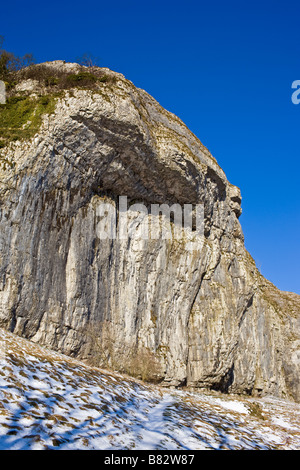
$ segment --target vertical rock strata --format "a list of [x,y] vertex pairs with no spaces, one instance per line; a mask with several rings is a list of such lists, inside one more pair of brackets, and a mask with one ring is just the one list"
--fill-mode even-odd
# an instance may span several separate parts
[[[0,325],[20,335],[70,355],[85,358],[94,353],[90,337],[84,333],[89,325],[99,325],[108,324],[113,335],[115,355],[122,357],[124,344],[153,351],[160,362],[160,379],[167,387],[184,385],[240,393],[267,394],[300,400],[299,371],[299,321],[300,301],[297,295],[279,291],[259,273],[253,260],[244,247],[243,235],[238,218],[241,212],[241,198],[239,189],[228,182],[224,173],[210,153],[177,117],[163,109],[153,98],[120,75],[107,70],[115,79],[115,83],[102,84],[98,91],[77,89],[58,98],[54,114],[45,115],[40,130],[31,140],[15,142],[1,150],[0,195]],[[204,240],[199,249],[187,250],[188,239],[101,239],[98,228],[101,221],[99,207],[105,202],[116,206],[116,224],[120,222],[119,196],[127,196],[128,205],[142,201],[149,210],[148,221],[163,226],[163,218],[150,213],[151,204],[201,204],[204,208]],[[134,221],[135,212],[128,210],[128,219]]]

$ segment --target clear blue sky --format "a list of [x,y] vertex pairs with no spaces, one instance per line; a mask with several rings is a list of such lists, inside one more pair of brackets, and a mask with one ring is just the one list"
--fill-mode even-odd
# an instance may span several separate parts
[[175,0],[145,1],[58,1],[18,1],[1,3],[1,34],[5,36],[5,47],[19,55],[31,51],[38,61],[61,59],[72,61],[86,52],[98,57],[100,65],[122,73],[136,85],[149,92],[167,109],[179,116],[210,150],[224,170],[230,182],[241,188],[243,213],[240,219],[245,236],[245,244],[263,274],[281,289],[300,293],[299,261],[300,206],[300,105],[294,105],[291,100],[293,80],[300,80],[300,2],[287,0],[217,1],[188,0],[184,2]]

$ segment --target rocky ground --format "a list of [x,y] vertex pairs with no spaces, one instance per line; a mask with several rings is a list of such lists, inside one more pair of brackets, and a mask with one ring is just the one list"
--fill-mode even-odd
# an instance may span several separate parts
[[256,398],[208,392],[193,392],[186,390],[167,390],[156,385],[145,384],[138,380],[90,367],[84,363],[51,351],[0,329],[0,449],[120,449],[124,450],[153,449],[175,450],[222,449],[283,449],[300,449],[300,405],[273,397]]

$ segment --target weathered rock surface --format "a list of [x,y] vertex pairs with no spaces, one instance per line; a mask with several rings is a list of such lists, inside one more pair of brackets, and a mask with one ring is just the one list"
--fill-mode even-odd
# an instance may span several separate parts
[[[161,379],[166,385],[202,387],[239,393],[271,394],[300,400],[299,369],[300,296],[282,292],[262,277],[244,246],[243,234],[238,218],[241,212],[241,198],[239,189],[228,182],[224,173],[210,153],[177,117],[163,109],[153,98],[120,75],[106,70],[115,77],[115,83],[102,83],[98,91],[78,89],[59,97],[54,114],[45,116],[39,132],[32,140],[12,143],[1,151],[10,165],[3,165],[0,174],[0,325],[20,335],[69,355],[85,358],[93,354],[93,343],[84,332],[89,324],[98,325],[108,324],[113,334],[115,354],[123,358],[125,345],[149,348],[159,358]],[[148,206],[155,203],[203,204],[205,217],[204,240],[201,250],[186,250],[187,240],[162,239],[140,240],[101,239],[97,230],[100,221],[99,208],[104,201],[118,205],[118,196],[127,196],[129,202],[142,202]],[[149,214],[149,221],[157,217]]]

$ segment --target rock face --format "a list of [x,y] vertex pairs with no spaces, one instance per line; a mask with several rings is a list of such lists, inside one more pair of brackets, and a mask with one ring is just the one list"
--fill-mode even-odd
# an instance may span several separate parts
[[[90,324],[98,328],[99,336],[103,333],[101,325],[109,325],[115,355],[124,359],[125,344],[136,348],[147,348],[155,354],[160,364],[159,373],[162,384],[174,386],[185,385],[237,393],[268,394],[300,400],[299,369],[300,296],[282,292],[262,277],[244,246],[243,234],[238,218],[241,213],[241,198],[239,189],[228,182],[224,173],[210,153],[177,117],[163,109],[153,98],[120,75],[106,70],[115,81],[101,84],[97,90],[75,89],[58,98],[54,114],[44,116],[40,130],[31,140],[12,143],[1,151],[3,164],[0,174],[0,325],[15,333],[72,356],[87,358],[95,353],[91,336],[84,333]],[[128,205],[141,202],[148,208],[153,204],[200,204],[204,209],[204,236],[200,249],[187,250],[187,239],[144,239],[126,238],[102,239],[99,235],[99,223],[103,222],[102,203],[109,203],[115,207],[117,231],[120,219],[119,196],[127,196]],[[162,226],[165,222],[163,217],[149,213],[143,217]],[[135,221],[136,206],[127,212],[128,221]]]

